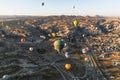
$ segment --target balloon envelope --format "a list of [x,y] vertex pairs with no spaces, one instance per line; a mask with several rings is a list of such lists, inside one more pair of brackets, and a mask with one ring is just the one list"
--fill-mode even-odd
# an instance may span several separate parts
[[86,53],[86,49],[84,47],[82,50],[82,53]]
[[90,50],[89,47],[86,47],[86,50],[89,51]]
[[25,38],[22,38],[21,41],[21,43],[25,43],[26,39],[25,41]]
[[3,75],[2,79],[3,77],[3,80],[8,80],[9,76],[10,75]]
[[56,33],[52,33],[52,37],[56,37]]
[[78,21],[76,20],[75,19],[73,23],[75,28],[76,27],[78,26]]
[[63,49],[64,45],[64,41],[60,40],[58,40],[54,42],[54,49],[58,51],[62,51],[60,50]]
[[65,68],[66,70],[70,70],[71,68],[71,64],[67,63],[66,65],[65,63]]
[[69,58],[70,57],[70,53],[68,52],[66,52],[65,55],[66,58]]
[[75,8],[75,6],[72,7]]
[[44,2],[42,2],[42,6],[44,6]]
[[29,51],[33,51],[33,47],[31,47],[30,46]]

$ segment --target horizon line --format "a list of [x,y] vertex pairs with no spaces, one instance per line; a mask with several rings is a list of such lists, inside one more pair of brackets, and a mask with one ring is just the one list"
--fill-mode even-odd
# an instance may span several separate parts
[[5,16],[3,17],[11,16],[9,17],[14,16],[30,16],[33,17],[31,16],[36,17],[40,16],[38,17],[47,16],[81,16],[85,17],[87,16],[94,17],[98,17],[96,16],[101,17],[120,17],[120,16],[112,16],[100,15],[73,15],[67,14],[63,14],[59,15],[61,14],[53,15],[29,15],[23,14],[19,14],[11,15],[13,14],[7,15],[0,14],[0,16]]

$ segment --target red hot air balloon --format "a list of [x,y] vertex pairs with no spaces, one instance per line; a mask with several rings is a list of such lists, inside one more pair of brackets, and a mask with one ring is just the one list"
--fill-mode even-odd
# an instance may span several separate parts
[[22,38],[21,41],[21,43],[25,43],[26,39],[25,41],[25,38]]

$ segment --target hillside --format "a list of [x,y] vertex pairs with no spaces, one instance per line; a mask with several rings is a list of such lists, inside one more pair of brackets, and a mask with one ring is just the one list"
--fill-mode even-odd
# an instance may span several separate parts
[[[10,75],[12,80],[28,80],[26,79],[35,80],[41,80],[39,79],[46,80],[64,80],[61,76],[59,70],[58,72],[56,67],[58,67],[61,71],[62,69],[65,76],[70,76],[66,79],[70,80],[71,75],[73,74],[79,77],[82,77],[85,73],[86,69],[85,67],[86,63],[85,58],[86,56],[82,53],[82,49],[86,47],[89,47],[90,51],[95,54],[96,59],[100,62],[100,67],[104,70],[107,76],[113,80],[119,80],[120,76],[120,62],[120,19],[118,18],[109,18],[99,17],[101,18],[86,16],[87,17],[79,16],[49,16],[45,17],[34,17],[18,18],[6,20],[1,20],[0,23],[0,78],[1,78],[5,75]],[[64,54],[59,54],[58,55],[54,49],[53,43],[58,39],[63,39],[67,45],[68,46],[63,48],[63,53],[67,51],[71,53],[71,57],[69,58],[65,58]],[[72,67],[70,71],[66,71],[64,67],[65,63],[71,63]],[[94,79],[90,76],[93,75],[89,72],[88,71],[88,76],[79,80],[84,80],[88,78],[90,80]],[[73,23],[74,19],[78,21],[78,27],[74,27]],[[21,38],[24,38],[26,41],[23,43],[20,42]],[[31,46],[33,49],[33,51],[28,50]],[[89,50],[88,53],[90,53]],[[108,55],[107,57],[105,56]]]

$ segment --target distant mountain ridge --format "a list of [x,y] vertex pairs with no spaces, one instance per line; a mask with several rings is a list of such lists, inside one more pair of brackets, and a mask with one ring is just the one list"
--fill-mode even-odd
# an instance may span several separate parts
[[28,17],[32,17],[28,15],[0,15],[0,18],[18,18],[25,17],[23,18]]

